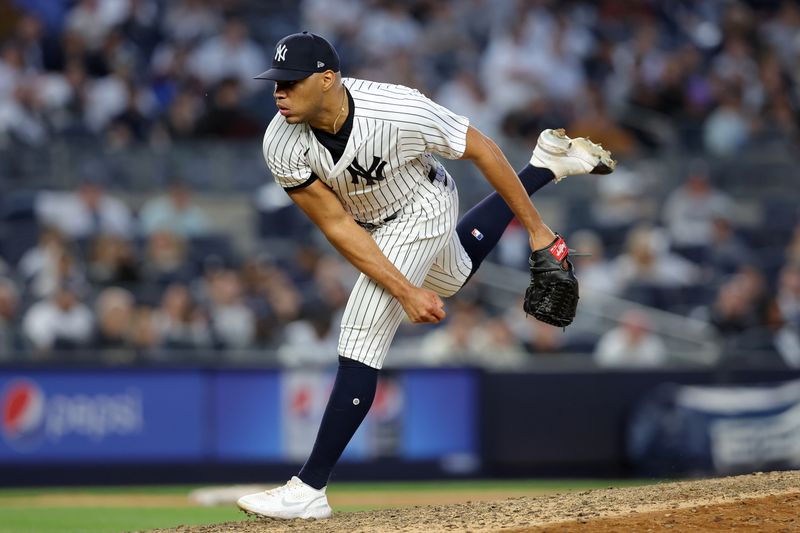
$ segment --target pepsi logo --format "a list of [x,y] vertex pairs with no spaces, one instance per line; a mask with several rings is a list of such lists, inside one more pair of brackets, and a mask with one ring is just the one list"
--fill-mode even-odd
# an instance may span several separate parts
[[371,414],[374,420],[381,422],[387,421],[399,416],[403,408],[404,402],[404,394],[400,385],[394,380],[387,378],[379,380],[374,401],[372,405]]
[[20,445],[24,447],[35,444],[43,434],[46,403],[45,395],[37,384],[27,379],[18,379],[10,382],[4,389],[0,403],[2,410],[2,433],[6,441],[11,445]]
[[290,409],[295,415],[303,417],[308,416],[312,413],[313,405],[313,395],[310,388],[301,386],[296,390],[292,391]]

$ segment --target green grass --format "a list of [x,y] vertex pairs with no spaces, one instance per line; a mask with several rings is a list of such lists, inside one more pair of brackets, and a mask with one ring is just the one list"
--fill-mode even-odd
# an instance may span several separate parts
[[[0,533],[113,533],[174,527],[180,525],[198,525],[246,519],[234,506],[210,507],[111,507],[105,506],[77,507],[50,505],[45,508],[26,504],[24,499],[45,495],[138,495],[184,495],[197,486],[129,486],[125,487],[84,487],[0,489]],[[560,491],[643,485],[655,482],[644,480],[481,480],[477,481],[335,483],[331,488],[331,494],[345,494],[368,493],[457,491],[470,492],[485,490],[524,490],[556,492]],[[338,506],[336,510],[342,512],[365,510],[369,507]]]
[[237,510],[227,507],[200,508],[196,507],[174,508],[133,508],[97,507],[76,508],[56,507],[34,508],[0,508],[0,532],[5,533],[106,533],[174,527],[180,525],[196,525],[245,519],[244,515]]

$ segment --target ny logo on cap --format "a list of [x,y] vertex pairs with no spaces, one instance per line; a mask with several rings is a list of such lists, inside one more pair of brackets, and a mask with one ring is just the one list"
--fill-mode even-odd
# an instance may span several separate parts
[[276,49],[274,60],[279,61],[284,61],[285,59],[287,48],[285,44],[279,44]]

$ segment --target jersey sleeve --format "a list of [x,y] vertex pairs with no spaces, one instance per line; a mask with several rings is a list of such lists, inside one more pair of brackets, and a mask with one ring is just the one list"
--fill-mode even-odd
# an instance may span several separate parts
[[262,147],[264,159],[277,184],[286,190],[292,190],[304,187],[310,184],[317,178],[312,172],[306,156],[307,148],[297,127],[286,124],[282,116],[278,114],[271,122],[264,136]]
[[415,118],[419,118],[417,130],[425,144],[426,151],[438,154],[447,159],[458,159],[462,157],[466,148],[466,138],[469,125],[469,119],[455,113],[431,100],[415,90],[413,94],[413,100],[411,104]]

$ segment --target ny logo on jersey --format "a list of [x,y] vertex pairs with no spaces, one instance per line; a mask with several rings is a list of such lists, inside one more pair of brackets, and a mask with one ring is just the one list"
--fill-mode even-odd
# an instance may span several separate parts
[[287,48],[285,44],[279,44],[276,49],[274,60],[279,61],[284,61],[285,59]]
[[385,179],[384,172],[384,168],[388,162],[382,161],[378,156],[373,156],[372,164],[366,170],[354,159],[346,169],[352,174],[352,184],[358,184],[360,176],[366,181],[366,185],[369,186],[373,185],[375,181],[381,181]]

